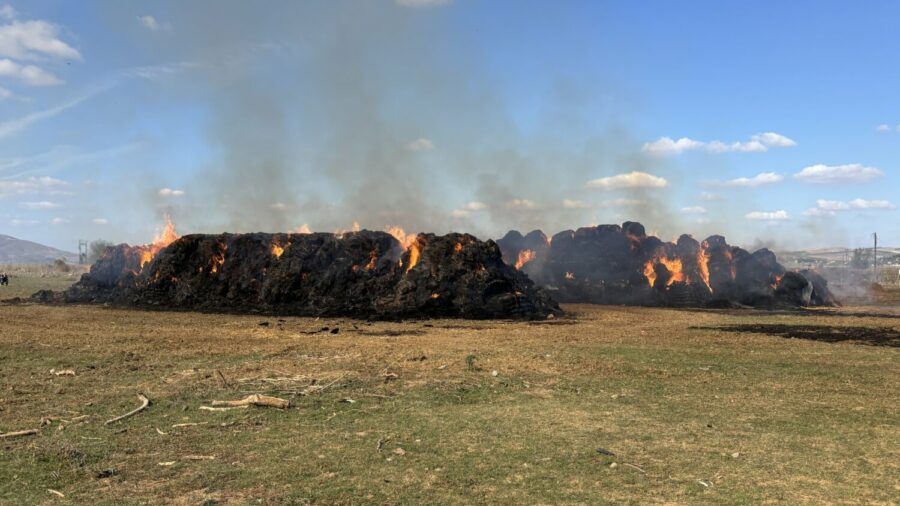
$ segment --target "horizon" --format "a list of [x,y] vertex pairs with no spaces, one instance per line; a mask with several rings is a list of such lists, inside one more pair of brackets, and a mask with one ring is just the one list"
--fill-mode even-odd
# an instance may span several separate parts
[[548,10],[542,3],[415,0],[249,4],[242,2],[155,2],[151,4],[0,1],[0,233],[72,252],[79,239],[148,243],[169,213],[181,233],[351,229],[354,222],[374,231],[397,225],[411,232],[468,232],[482,239],[502,237],[508,230],[556,232],[590,225],[636,221],[666,241],[686,232],[699,239],[716,234],[735,244],[785,251],[870,246],[873,231],[887,249],[900,244],[895,194],[900,184],[895,168],[900,140],[900,106],[891,91],[900,87],[900,71],[889,63],[900,38],[893,27],[900,5],[886,2],[852,7],[836,2],[765,3],[744,12],[713,2],[669,3],[573,2]]

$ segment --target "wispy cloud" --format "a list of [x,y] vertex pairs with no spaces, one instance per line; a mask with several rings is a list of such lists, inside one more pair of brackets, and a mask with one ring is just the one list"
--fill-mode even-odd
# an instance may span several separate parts
[[68,194],[69,183],[51,177],[45,176],[43,177],[31,177],[19,180],[0,180],[0,198],[11,195],[45,194],[52,195]]
[[805,210],[803,214],[807,216],[835,216],[838,212],[868,210],[893,210],[897,207],[889,201],[885,200],[867,200],[858,198],[848,201],[839,201],[820,199],[816,201],[816,207]]
[[63,84],[65,82],[54,74],[34,65],[23,65],[6,58],[0,59],[0,77],[11,78],[30,86],[50,86]]
[[180,197],[185,195],[185,192],[182,190],[167,188],[163,188],[158,191],[159,196],[167,198],[170,197]]
[[881,124],[876,127],[876,131],[880,133],[896,132],[900,132],[900,124],[893,127],[887,124]]
[[769,222],[785,221],[790,219],[788,212],[784,210],[779,210],[775,211],[754,211],[746,214],[745,218],[749,220],[758,221],[771,221]]
[[700,206],[690,206],[681,208],[681,212],[685,214],[704,214],[708,212],[704,207]]
[[19,207],[31,210],[42,210],[55,209],[61,207],[60,204],[54,202],[48,201],[38,201],[36,202],[25,202],[19,203]]
[[587,182],[585,187],[607,190],[637,188],[662,188],[667,186],[668,182],[663,178],[643,172],[634,171],[629,173],[620,174],[613,176],[596,179]]
[[146,15],[142,16],[138,16],[138,22],[144,27],[151,31],[157,32],[162,31],[171,31],[171,24],[168,22],[161,22],[157,20],[154,16],[150,15]]
[[784,180],[784,176],[773,172],[765,172],[752,177],[741,177],[726,181],[714,181],[707,184],[712,186],[729,187],[756,187],[778,183]]
[[432,141],[426,138],[419,138],[407,144],[407,149],[414,151],[420,151],[431,150],[435,147]]
[[13,20],[8,24],[0,25],[0,56],[23,60],[39,60],[49,57],[60,59],[81,60],[81,54],[77,50],[61,40],[57,26],[44,20],[24,21]]
[[104,218],[93,218],[90,222],[96,225],[106,225],[109,223],[108,219]]
[[509,209],[528,210],[535,209],[538,207],[536,203],[530,200],[526,199],[513,199],[505,203],[505,207]]
[[718,140],[708,141],[701,141],[685,137],[675,139],[668,137],[662,137],[654,141],[645,143],[642,148],[644,152],[654,156],[674,156],[686,151],[701,150],[712,153],[743,152],[765,152],[772,148],[781,148],[797,146],[795,141],[781,134],[773,132],[764,132],[752,136],[749,141],[737,142],[723,142]]
[[0,19],[7,20],[14,20],[17,16],[17,12],[12,6],[8,4],[3,4],[5,5],[0,6]]
[[821,164],[810,166],[803,169],[792,177],[804,183],[821,184],[848,183],[859,183],[866,182],[884,175],[883,171],[877,168],[862,165],[854,162],[854,164],[849,164],[832,166]]
[[462,218],[468,217],[477,212],[482,211],[488,208],[486,204],[476,201],[472,201],[452,211],[451,214],[453,217]]

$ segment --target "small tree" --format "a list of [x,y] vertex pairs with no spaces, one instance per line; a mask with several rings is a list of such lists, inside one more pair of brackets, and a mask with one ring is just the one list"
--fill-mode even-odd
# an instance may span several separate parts
[[108,248],[112,247],[114,245],[110,242],[102,239],[97,240],[93,241],[89,244],[88,253],[88,257],[87,259],[89,263],[93,263],[100,259],[106,252]]

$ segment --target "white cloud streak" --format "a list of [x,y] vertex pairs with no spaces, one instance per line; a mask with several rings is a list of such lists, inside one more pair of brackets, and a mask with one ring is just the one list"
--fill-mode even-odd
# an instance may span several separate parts
[[633,172],[591,180],[586,183],[586,187],[607,190],[638,188],[664,188],[669,184],[664,178],[656,176],[643,172],[633,171]]
[[764,132],[752,136],[749,141],[739,142],[723,142],[718,140],[708,141],[701,141],[685,137],[675,139],[668,137],[661,137],[655,141],[644,143],[642,151],[651,155],[661,157],[678,155],[686,151],[692,151],[701,150],[712,153],[743,152],[765,152],[772,148],[783,148],[797,146],[795,141],[781,134],[773,132]]
[[850,211],[873,210],[892,210],[897,208],[890,201],[884,200],[867,200],[858,198],[848,201],[837,201],[821,199],[816,201],[817,207],[807,209],[802,213],[806,216],[834,216],[839,212]]
[[778,210],[776,211],[754,211],[746,214],[745,218],[749,220],[758,221],[768,221],[772,222],[781,221],[785,221],[790,219],[788,212],[784,210]]
[[55,209],[61,207],[60,204],[54,202],[48,201],[39,201],[37,202],[23,202],[19,204],[19,208],[20,207],[31,210],[42,210]]
[[831,166],[820,164],[815,165],[804,168],[793,176],[797,180],[805,183],[818,184],[857,183],[866,182],[884,175],[883,171],[877,168],[865,166],[861,164],[856,163],[850,164]]
[[778,183],[784,180],[784,176],[771,172],[765,172],[749,178],[747,177],[742,177],[722,182],[714,182],[710,185],[725,187],[747,187],[751,188]]

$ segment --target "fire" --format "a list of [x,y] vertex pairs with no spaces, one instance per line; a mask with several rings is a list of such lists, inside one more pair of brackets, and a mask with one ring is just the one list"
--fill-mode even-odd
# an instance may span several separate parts
[[284,247],[283,247],[277,243],[273,243],[272,248],[272,253],[276,258],[280,258],[284,252]]
[[670,286],[677,282],[684,282],[688,281],[687,277],[683,269],[683,264],[681,259],[677,258],[671,258],[664,256],[660,256],[646,262],[644,266],[644,274],[648,281],[650,286],[654,286],[657,278],[656,265],[663,264],[670,274],[666,282],[666,286]]
[[522,268],[526,264],[530,262],[534,259],[536,255],[534,251],[525,249],[519,252],[517,260],[514,267],[518,270]]
[[405,271],[405,272],[409,272],[418,262],[420,255],[420,251],[419,247],[417,243],[414,243],[409,246],[410,258],[409,264]]
[[441,297],[441,295],[437,293],[432,293],[430,297],[432,299],[437,299]]
[[651,287],[654,286],[656,279],[656,275],[655,268],[653,260],[650,260],[645,263],[644,270],[644,274],[648,281]]
[[224,264],[225,260],[225,254],[227,250],[227,245],[223,244],[220,244],[221,248],[220,252],[212,256],[212,264],[210,268],[210,273],[217,273],[220,267]]
[[707,249],[709,245],[705,240],[699,249],[697,258],[698,268],[702,279],[706,286],[711,290],[709,268],[708,263],[710,259]]
[[681,282],[685,281],[685,275],[683,271],[682,261],[679,259],[671,259],[664,257],[659,259],[662,264],[666,266],[667,270],[671,273],[666,285],[669,286],[676,282]]
[[164,228],[155,235],[152,243],[141,247],[141,269],[151,262],[154,257],[164,248],[179,238],[173,222],[170,216],[166,215],[164,218],[165,222]]
[[398,226],[392,226],[387,228],[387,232],[399,241],[405,252],[407,249],[410,253],[409,258],[409,264],[405,270],[405,272],[409,272],[418,262],[420,255],[420,248],[417,242],[418,234],[407,234],[404,229]]
[[566,272],[565,275],[565,279],[570,280],[574,280],[575,278],[574,273],[570,272]]
[[296,228],[293,232],[300,234],[310,234],[313,232],[308,224],[304,223]]
[[459,253],[462,251],[463,247],[462,243],[458,242],[457,242],[454,247],[454,251],[455,253]]

